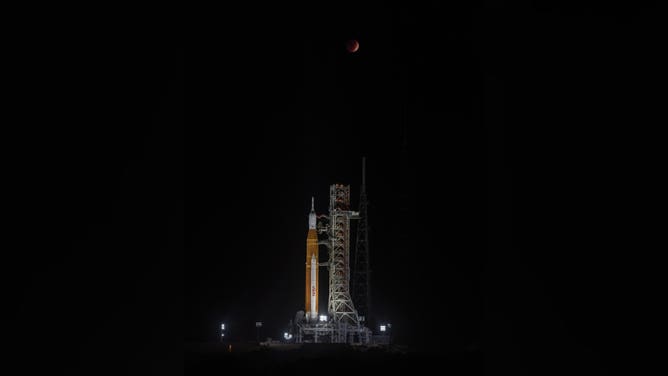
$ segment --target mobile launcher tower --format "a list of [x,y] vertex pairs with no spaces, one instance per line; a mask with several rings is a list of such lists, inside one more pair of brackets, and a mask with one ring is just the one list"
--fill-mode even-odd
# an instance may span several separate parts
[[[364,319],[355,308],[350,291],[350,220],[355,219],[366,220],[366,215],[360,219],[360,212],[350,211],[350,185],[332,184],[330,190],[329,215],[315,215],[313,198],[309,221],[309,229],[307,237],[306,268],[306,288],[305,311],[297,312],[294,323],[295,343],[328,343],[371,344],[373,332],[364,325]],[[329,272],[329,290],[328,315],[318,315],[319,271],[320,266],[327,267]],[[318,245],[324,245],[329,250],[329,261],[322,263],[318,259]],[[366,199],[363,181],[361,209],[366,210]]]

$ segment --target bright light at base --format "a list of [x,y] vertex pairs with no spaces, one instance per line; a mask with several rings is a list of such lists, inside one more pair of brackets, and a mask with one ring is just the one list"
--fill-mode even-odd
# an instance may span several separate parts
[[386,330],[386,325],[381,325],[380,327],[380,331],[383,332],[387,331]]
[[287,340],[290,340],[292,337],[293,336],[289,333],[285,332],[284,334],[284,338]]
[[320,317],[319,318],[321,322],[326,322],[327,320],[327,316],[325,315],[320,315]]

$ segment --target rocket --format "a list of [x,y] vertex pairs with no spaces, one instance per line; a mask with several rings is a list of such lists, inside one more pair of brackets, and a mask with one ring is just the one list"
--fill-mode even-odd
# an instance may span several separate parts
[[319,274],[318,239],[316,229],[316,214],[314,208],[314,199],[312,196],[312,206],[309,215],[309,227],[306,242],[306,274],[305,285],[306,289],[305,300],[305,309],[307,319],[317,321],[318,317]]

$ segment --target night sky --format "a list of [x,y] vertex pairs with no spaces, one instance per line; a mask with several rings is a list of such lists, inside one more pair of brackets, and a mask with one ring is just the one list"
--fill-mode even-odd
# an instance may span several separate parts
[[[651,8],[584,8],[526,4],[517,7],[492,4],[466,7],[436,2],[399,6],[336,3],[316,8],[269,8],[260,13],[247,13],[235,34],[217,23],[202,33],[224,38],[222,47],[200,49],[202,66],[196,74],[196,148],[187,173],[197,187],[188,203],[186,270],[186,339],[193,341],[215,340],[220,321],[237,326],[237,336],[255,338],[254,321],[265,321],[263,336],[276,336],[303,304],[303,274],[308,205],[314,194],[318,213],[326,212],[329,183],[350,183],[355,206],[359,195],[361,156],[368,157],[373,302],[378,319],[393,322],[396,340],[419,349],[483,349],[488,361],[521,368],[533,364],[554,364],[554,371],[572,368],[597,369],[611,363],[611,353],[624,345],[619,332],[609,330],[623,319],[620,293],[626,283],[619,268],[626,262],[615,249],[625,242],[623,208],[610,203],[625,195],[621,175],[634,172],[625,164],[629,141],[620,125],[650,121],[651,99],[649,95],[657,21]],[[349,55],[343,45],[350,37],[360,40],[360,51]]]
[[2,284],[3,340],[7,372],[18,374],[88,375],[167,374],[179,369],[180,350],[173,346],[174,328],[181,328],[183,289],[181,264],[184,234],[184,46],[175,19],[161,10],[153,10],[149,16],[139,10],[68,7],[60,3],[51,8],[45,6],[35,7],[26,12],[7,12],[12,21],[5,45],[3,132],[3,168],[5,239],[2,248]]
[[[240,338],[255,338],[254,321],[264,321],[262,336],[280,336],[283,327],[303,305],[303,273],[308,206],[314,194],[318,213],[326,213],[328,184],[350,183],[355,206],[359,195],[361,156],[368,157],[373,302],[378,319],[393,322],[396,340],[418,349],[483,350],[487,362],[525,370],[538,363],[560,373],[572,368],[597,369],[608,366],[624,345],[618,323],[623,321],[624,259],[616,248],[625,243],[624,209],[613,203],[626,195],[622,176],[634,172],[626,163],[630,140],[619,125],[650,121],[651,98],[647,89],[651,79],[657,21],[651,8],[584,8],[526,4],[518,7],[488,4],[473,7],[434,2],[401,6],[336,3],[310,8],[276,6],[245,14],[240,28],[212,23],[205,45],[224,39],[219,48],[199,48],[196,94],[197,146],[187,172],[196,189],[187,203],[186,285],[186,340],[216,341],[218,324],[224,320]],[[360,41],[360,51],[349,55],[343,44],[352,37]]]
[[[13,55],[9,107],[18,113],[6,119],[10,150],[6,200],[18,209],[6,213],[21,247],[5,249],[3,280],[11,339],[21,364],[92,374],[166,374],[177,369],[183,343],[216,342],[223,321],[236,341],[255,339],[254,321],[264,321],[262,336],[278,337],[297,310],[303,309],[305,240],[311,195],[321,215],[328,211],[328,186],[334,183],[350,184],[353,207],[357,208],[363,155],[367,160],[373,307],[377,322],[392,322],[395,341],[419,352],[480,352],[487,368],[533,374],[610,371],[638,340],[628,340],[646,284],[636,279],[638,273],[637,232],[647,172],[644,168],[658,149],[643,146],[660,124],[652,116],[660,104],[655,92],[660,49],[658,12],[651,7],[602,5],[583,8],[552,2],[457,4],[433,1],[396,3],[335,1],[315,5],[255,4],[222,8],[189,27],[161,13],[104,13],[67,22],[44,15],[27,20]],[[348,39],[358,39],[360,50],[349,54],[344,47]]]

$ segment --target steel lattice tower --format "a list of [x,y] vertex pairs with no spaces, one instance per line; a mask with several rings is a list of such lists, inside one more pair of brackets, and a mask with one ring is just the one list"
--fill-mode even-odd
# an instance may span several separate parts
[[367,211],[368,203],[365,185],[365,169],[366,161],[363,157],[362,164],[362,181],[360,193],[359,210],[359,219],[357,231],[357,239],[354,258],[352,292],[353,300],[359,314],[366,317],[366,321],[369,322],[371,315],[370,282],[369,256],[368,221],[368,215]]
[[329,295],[328,310],[333,322],[339,324],[348,324],[359,327],[359,318],[351,297],[349,289],[350,278],[349,249],[350,219],[357,217],[358,213],[350,211],[350,186],[341,184],[332,184],[330,188],[329,240],[331,245],[329,252]]

